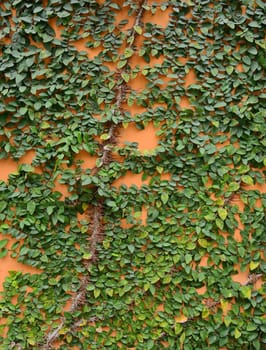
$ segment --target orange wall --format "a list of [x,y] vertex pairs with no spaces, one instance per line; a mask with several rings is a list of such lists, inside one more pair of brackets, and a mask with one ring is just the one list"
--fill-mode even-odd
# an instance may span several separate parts
[[[120,131],[120,145],[124,145],[125,141],[138,142],[141,152],[153,150],[157,145],[158,141],[156,134],[157,129],[150,123],[145,129],[140,131],[132,124]],[[5,278],[12,270],[32,273],[37,271],[33,268],[22,264],[13,259],[9,256],[0,260],[0,290],[2,290],[2,285]],[[34,152],[28,152],[18,163],[10,159],[4,160],[0,160],[0,180],[7,181],[10,173],[15,172],[20,164],[25,163],[30,164],[34,156]],[[140,174],[132,174],[128,172],[125,176],[116,181],[113,185],[118,186],[124,183],[128,185],[136,184],[138,186],[148,183],[149,179],[143,181]],[[156,15],[145,14],[144,18],[144,22],[151,22],[156,23],[162,26],[166,26],[168,21],[169,11],[157,11]],[[89,57],[97,55],[100,49],[91,50],[85,47],[85,40],[81,40],[73,45],[80,50],[86,51]],[[83,151],[76,158],[84,160],[83,167],[93,167],[95,164],[95,158],[89,157],[87,153]],[[144,89],[147,80],[142,76],[139,76],[128,83],[135,89]],[[244,283],[248,277],[249,271],[239,272],[239,273],[233,276],[234,281]],[[196,82],[196,77],[192,69],[186,75],[185,84],[186,87]],[[133,66],[139,65],[143,66],[148,64],[140,57],[135,55],[130,63]],[[187,108],[191,107],[186,96],[183,96],[180,104],[181,108]],[[255,186],[247,186],[247,189],[257,189],[262,192],[266,193],[266,185],[262,186],[257,185]],[[67,195],[67,191],[66,187],[58,183],[55,189],[63,193],[63,195]],[[133,115],[140,112],[144,109],[134,105],[130,108]],[[240,230],[243,226],[240,221],[239,216],[237,216],[239,223],[239,227],[235,233],[236,239],[240,239]],[[162,59],[153,58],[150,63],[149,66],[162,62]],[[52,21],[57,37],[60,37],[60,28],[56,28],[55,23]],[[120,20],[126,17],[126,12],[122,13],[117,17]],[[145,220],[146,214],[145,208],[143,208],[142,220]],[[168,179],[170,175],[164,174],[161,179]],[[207,259],[202,259],[202,265],[207,265]],[[138,38],[137,45],[141,45],[142,38]],[[243,208],[242,202],[238,201],[239,209]],[[256,287],[261,286],[261,281],[257,281]],[[12,245],[12,240],[11,238],[8,247]],[[181,64],[186,62],[185,56]],[[205,290],[198,290],[199,294]],[[181,316],[179,321],[184,322]],[[0,234],[0,239],[5,238]],[[132,23],[129,21],[129,28]],[[115,67],[110,65],[113,70]],[[40,171],[38,168],[36,171]]]

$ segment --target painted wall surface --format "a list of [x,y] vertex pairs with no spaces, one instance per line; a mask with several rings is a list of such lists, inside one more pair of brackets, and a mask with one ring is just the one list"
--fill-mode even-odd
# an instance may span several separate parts
[[[144,154],[153,150],[159,145],[160,124],[155,126],[153,123],[148,123],[143,130],[138,130],[136,126],[133,122],[120,129],[119,134],[119,142],[118,146],[123,147],[128,142],[137,142],[139,150]],[[9,254],[0,260],[0,291],[3,291],[3,284],[10,271],[20,271],[24,273],[39,273],[39,270],[18,262]],[[20,164],[31,164],[35,156],[35,151],[29,151],[17,161],[10,159],[0,159],[0,179],[7,183],[9,175],[18,171]],[[158,25],[163,28],[167,27],[172,9],[170,6],[167,10],[158,8],[155,14],[147,11],[143,16],[143,23],[153,23]],[[117,188],[124,184],[128,186],[135,185],[139,187],[150,182],[153,176],[144,178],[141,174],[135,174],[128,171],[125,175],[114,181],[113,185]],[[152,67],[157,64],[162,64],[164,59],[161,55],[159,58],[152,57],[150,63],[145,62],[137,53],[142,46],[144,38],[141,34],[136,41],[135,53],[131,59],[131,67],[143,67],[147,66]],[[82,160],[81,169],[94,168],[96,163],[96,157],[92,157],[85,151],[79,151],[75,157],[75,161]],[[102,48],[90,49],[86,47],[86,39],[81,39],[71,43],[73,47],[80,51],[85,51],[89,59],[98,55]],[[147,85],[148,81],[143,75],[138,74],[136,78],[128,82],[128,86],[137,91],[142,91]],[[198,80],[194,69],[190,67],[185,77],[183,86],[187,89],[194,84],[201,84]],[[127,8],[125,10],[118,12],[116,19],[118,24],[122,19],[127,19],[128,23],[122,28],[126,32],[134,23],[134,17],[128,17]],[[250,270],[241,271],[238,265],[238,273],[232,276],[233,280],[243,285],[247,282],[250,274]],[[66,198],[69,194],[68,190],[66,185],[61,184],[57,178],[54,190],[62,193],[61,199]],[[187,96],[180,96],[180,106],[181,110],[191,109],[195,108]],[[257,183],[253,185],[245,184],[245,190],[258,190],[261,194],[266,193],[266,185]],[[55,30],[55,36],[59,41],[62,37],[62,33],[63,27],[56,24],[56,20],[52,19],[50,22],[51,27]],[[234,239],[241,242],[241,232],[244,228],[238,213],[235,217],[239,224],[238,228],[235,230]],[[125,103],[125,108],[130,110],[130,112],[133,116],[145,111],[144,107],[139,106],[134,103],[130,108]],[[239,208],[240,212],[244,210],[244,205],[239,196],[234,196],[234,204]],[[142,223],[145,225],[147,217],[147,208],[143,207],[141,215]],[[183,323],[188,319],[183,314],[175,317],[176,323]],[[172,175],[168,173],[161,173],[161,180],[170,180]],[[202,258],[199,266],[207,266],[208,256]],[[254,288],[259,289],[262,285],[262,277],[255,283]],[[179,61],[181,65],[186,63],[189,58],[180,56]],[[166,86],[169,80],[167,77],[162,77],[163,80],[162,89]],[[230,141],[226,141],[219,145],[217,143],[217,148],[221,148],[230,143]],[[198,294],[204,294],[206,287],[202,287],[197,290]],[[9,236],[10,240],[6,248],[10,248],[15,240]],[[124,228],[131,227],[123,218],[122,223]],[[116,65],[110,62],[109,67],[112,71],[116,69]],[[158,312],[164,311],[164,304],[158,306]],[[40,167],[35,167],[34,171],[41,174],[42,171]],[[191,11],[187,15],[187,19],[193,18]],[[32,42],[37,46],[43,47],[41,43]],[[206,185],[211,186],[212,182],[210,178]],[[0,233],[0,240],[7,236]],[[257,200],[257,206],[261,207],[261,201]],[[157,106],[166,106],[162,103],[158,103]],[[238,69],[242,69],[241,64],[239,64]],[[125,48],[121,47],[121,54]],[[245,13],[245,7],[243,7],[243,13]],[[154,1],[149,1],[150,5]],[[8,42],[8,38],[3,39]],[[230,304],[226,307],[230,308]],[[235,146],[238,147],[236,142]]]
[[[159,139],[156,133],[159,129],[150,124],[143,130],[138,130],[133,124],[120,131],[120,145],[124,145],[127,142],[137,142],[139,150],[146,151],[154,150],[157,145]],[[4,159],[0,160],[0,180],[7,181],[9,174],[16,172],[20,164],[31,164],[34,157],[34,152],[30,151],[17,162],[10,159]],[[11,270],[29,272],[33,272],[32,268],[18,263],[13,259],[8,256],[0,263],[0,289],[5,277]],[[168,23],[171,8],[163,11],[158,9],[154,16],[150,13],[145,14],[143,21],[156,24],[162,27],[166,27]],[[115,186],[119,186],[122,184],[130,185],[134,184],[138,186],[149,183],[149,179],[143,180],[142,175],[132,174],[130,173],[116,181]],[[76,41],[73,45],[80,51],[86,51],[90,59],[99,53],[101,49],[90,50],[86,46],[86,39]],[[82,168],[92,168],[95,164],[96,159],[91,157],[85,152],[81,152],[77,155],[77,159],[83,160]],[[198,83],[194,71],[190,70],[185,78],[184,86],[188,87],[193,84]],[[128,25],[122,29],[126,30],[132,26],[133,18],[128,18],[126,9],[117,15],[117,23],[125,19],[128,19]],[[143,89],[147,83],[143,76],[140,76],[131,83],[133,89]],[[135,55],[132,61],[133,66],[144,66],[148,64],[142,58]],[[237,281],[244,283],[246,281],[249,271],[241,272],[233,278]],[[183,96],[180,102],[180,108],[192,108],[187,97]],[[257,189],[262,193],[266,193],[266,185],[257,185],[253,186],[247,186],[247,189]],[[57,26],[54,19],[51,24],[56,34],[57,39],[61,37],[61,28]],[[145,109],[134,104],[130,110],[133,115],[144,111]],[[67,189],[58,183],[55,189],[65,195],[67,194]],[[162,63],[163,57],[158,59],[153,58],[149,64],[149,66]],[[140,49],[142,41],[141,37],[137,44]],[[184,57],[179,63],[184,63],[188,60]],[[161,179],[170,179],[166,173]],[[239,199],[238,207],[243,208]],[[241,222],[239,229],[236,234],[237,237],[241,228]],[[111,69],[115,69],[114,65],[110,64]],[[188,18],[193,17],[189,13]],[[242,11],[245,12],[245,6]]]
[[[154,128],[152,124],[148,125],[144,130],[140,131],[133,124],[122,130],[119,138],[121,146],[128,142],[137,142],[140,150],[145,151],[154,149],[157,145],[158,141],[156,134],[157,129]],[[19,165],[24,164],[31,164],[35,154],[33,151],[29,151],[17,163],[11,159],[0,159],[0,180],[8,181],[8,176],[18,170]],[[10,271],[38,272],[30,267],[17,262],[9,256],[1,260],[0,267],[0,289],[1,291],[3,281]],[[155,16],[149,13],[145,14],[144,21],[158,24],[163,27],[167,26],[169,18],[170,9],[165,11],[158,10]],[[130,185],[134,184],[140,186],[149,182],[148,180],[142,180],[142,175],[133,174],[129,174],[115,182],[114,186],[119,186],[122,184]],[[87,52],[89,58],[96,56],[101,50],[101,48],[93,50],[86,48],[86,40],[79,40],[73,43],[77,50]],[[89,156],[87,152],[81,151],[77,156],[77,160],[79,159],[83,161],[82,168],[92,168],[95,164],[95,158]],[[122,29],[126,30],[132,26],[133,18],[128,18],[127,10],[123,10],[117,16],[117,23],[125,19],[128,20],[128,25]],[[132,82],[132,88],[137,89],[143,89],[147,82],[141,75]],[[55,31],[57,39],[61,39],[61,31],[62,27],[56,25],[56,21],[52,20],[50,24]],[[195,83],[195,78],[193,72],[189,72],[186,78],[186,86]],[[54,190],[60,192],[65,196],[68,194],[66,186],[60,185],[58,182]],[[145,61],[136,55],[132,62],[134,66],[138,65],[142,66],[146,65]],[[135,105],[131,106],[131,114],[142,113],[145,109]],[[184,108],[189,106],[188,100],[184,97],[180,105]],[[150,64],[151,66],[157,63],[161,63],[163,59],[158,59],[154,58]],[[115,69],[114,65],[110,64],[110,69]],[[140,39],[137,46],[141,46],[141,41]],[[164,175],[165,180],[169,178],[167,175]],[[9,246],[13,243],[11,238]],[[39,45],[35,41],[34,45]],[[37,172],[42,170],[36,169]]]

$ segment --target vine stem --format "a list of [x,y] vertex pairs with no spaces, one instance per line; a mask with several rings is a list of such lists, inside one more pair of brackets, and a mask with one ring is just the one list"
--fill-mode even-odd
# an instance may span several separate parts
[[[100,199],[97,204],[93,208],[93,212],[91,216],[91,234],[88,240],[89,244],[90,259],[84,265],[88,270],[93,263],[97,260],[97,244],[100,243],[104,229],[103,224],[104,210],[103,199]],[[116,136],[118,125],[112,124],[109,129],[109,138],[103,144],[103,152],[98,167],[97,165],[93,170],[95,176],[102,168],[110,163],[112,152],[112,148],[116,143]],[[87,274],[80,279],[80,288],[74,295],[72,298],[70,307],[68,311],[69,313],[73,313],[86,302],[86,292],[90,279]],[[59,338],[61,329],[65,326],[66,319],[63,315],[57,327],[49,332],[46,336],[40,350],[50,350],[55,341]],[[137,9],[135,21],[131,30],[131,35],[133,39],[128,46],[131,48],[134,45],[138,32],[134,29],[141,24],[143,15],[145,10],[144,7],[148,0],[141,0]],[[115,105],[116,107],[113,112],[122,112],[122,104],[126,92],[127,84],[124,80],[116,89]],[[74,323],[71,329],[76,328],[75,325],[79,325],[79,321]],[[97,317],[93,317],[92,319],[97,319]]]

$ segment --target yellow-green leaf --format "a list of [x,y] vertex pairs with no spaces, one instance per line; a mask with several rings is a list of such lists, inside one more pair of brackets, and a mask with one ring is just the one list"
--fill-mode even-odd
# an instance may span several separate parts
[[251,270],[255,270],[260,264],[260,262],[256,261],[258,262],[252,261],[251,261],[249,265],[250,269]]
[[182,325],[180,323],[176,323],[174,329],[175,334],[177,335],[181,333],[183,329]]
[[153,257],[149,252],[145,257],[145,263],[147,264],[151,262],[152,260],[153,262]]
[[207,240],[205,239],[200,238],[198,241],[199,245],[204,248],[208,247],[208,245],[209,245]]
[[67,344],[68,342],[69,344],[72,340],[72,335],[71,334],[67,334],[66,337]]
[[90,260],[92,258],[92,254],[89,252],[85,252],[83,255],[83,259],[86,260]]
[[156,169],[159,174],[163,174],[162,173],[164,169],[163,167],[159,166],[157,166]]
[[106,294],[111,297],[113,296],[113,291],[114,293],[113,289],[109,288],[106,289]]
[[169,284],[171,282],[172,278],[172,276],[170,275],[168,275],[164,277],[162,283],[165,284]]
[[27,340],[30,345],[34,346],[36,343],[36,341],[32,338],[30,338]]
[[141,35],[142,33],[142,28],[140,26],[136,25],[134,26],[134,30],[135,30],[137,34]]
[[240,290],[241,290],[241,294],[242,294],[244,298],[250,299],[251,298],[252,288],[251,286],[242,286]]
[[47,122],[45,121],[41,123],[40,128],[42,129],[46,129],[50,128],[50,124]]
[[234,70],[233,66],[228,66],[226,67],[226,71],[230,76]]
[[241,332],[236,328],[234,332],[234,336],[236,340],[237,339],[241,336]]
[[215,221],[215,222],[217,226],[220,230],[223,230],[224,226],[224,222],[220,219],[218,217]]
[[214,220],[215,218],[215,214],[214,213],[210,213],[204,216],[205,220],[207,220],[209,222]]
[[254,182],[251,176],[247,175],[243,175],[241,178],[242,182],[243,182],[248,185],[254,185]]
[[130,75],[126,73],[122,73],[121,75],[123,79],[125,82],[129,82],[130,78]]
[[230,183],[228,187],[228,191],[232,192],[237,191],[240,187],[239,183],[235,182],[231,182],[233,183]]
[[105,249],[109,249],[110,245],[110,241],[103,241],[103,246]]
[[118,62],[117,67],[119,69],[123,68],[127,63],[127,60],[122,60]]
[[231,317],[229,316],[225,316],[224,318],[224,322],[227,328],[229,326],[232,321]]
[[145,283],[144,286],[144,290],[145,292],[149,290],[150,286],[151,286],[150,283]]
[[100,139],[104,140],[108,140],[110,137],[111,136],[107,133],[105,133],[101,135],[100,138]]
[[225,312],[229,309],[228,308],[229,304],[228,301],[227,301],[223,299],[220,300],[221,307],[224,313]]
[[127,58],[131,57],[132,56],[134,52],[133,49],[129,48],[126,48],[124,53],[124,57]]
[[94,293],[94,297],[97,299],[100,295],[101,294],[101,290],[96,288],[95,288],[93,292]]
[[202,312],[202,318],[204,319],[208,318],[210,311],[209,313],[209,309],[205,308],[204,308]]
[[136,211],[133,215],[134,219],[135,217],[136,219],[141,217],[142,213],[141,211]]
[[161,196],[161,201],[162,199],[163,204],[166,204],[169,198],[169,195],[167,193],[163,193]]
[[228,213],[226,209],[224,208],[218,208],[218,214],[220,218],[224,221],[226,218]]
[[184,332],[183,332],[180,337],[179,339],[180,343],[180,345],[183,345],[186,337],[186,333]]

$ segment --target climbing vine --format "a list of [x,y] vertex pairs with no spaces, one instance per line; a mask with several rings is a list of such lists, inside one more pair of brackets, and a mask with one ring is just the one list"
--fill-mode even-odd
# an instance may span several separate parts
[[[247,1],[176,0],[158,1],[43,0],[37,1],[5,0],[0,3],[0,153],[1,165],[7,159],[18,163],[17,171],[10,174],[7,181],[0,181],[0,256],[3,267],[8,256],[20,263],[33,268],[32,273],[10,271],[4,282],[0,298],[0,350],[95,349],[235,349],[262,349],[265,342],[265,262],[264,255],[265,163],[264,77],[265,61],[264,20],[265,3],[261,0]],[[130,127],[137,134],[151,129],[157,146],[146,148],[134,141],[123,141],[123,136]],[[141,179],[141,185],[126,185],[124,179]],[[32,162],[23,162],[24,157],[33,153]],[[238,278],[246,275],[244,282]]]

